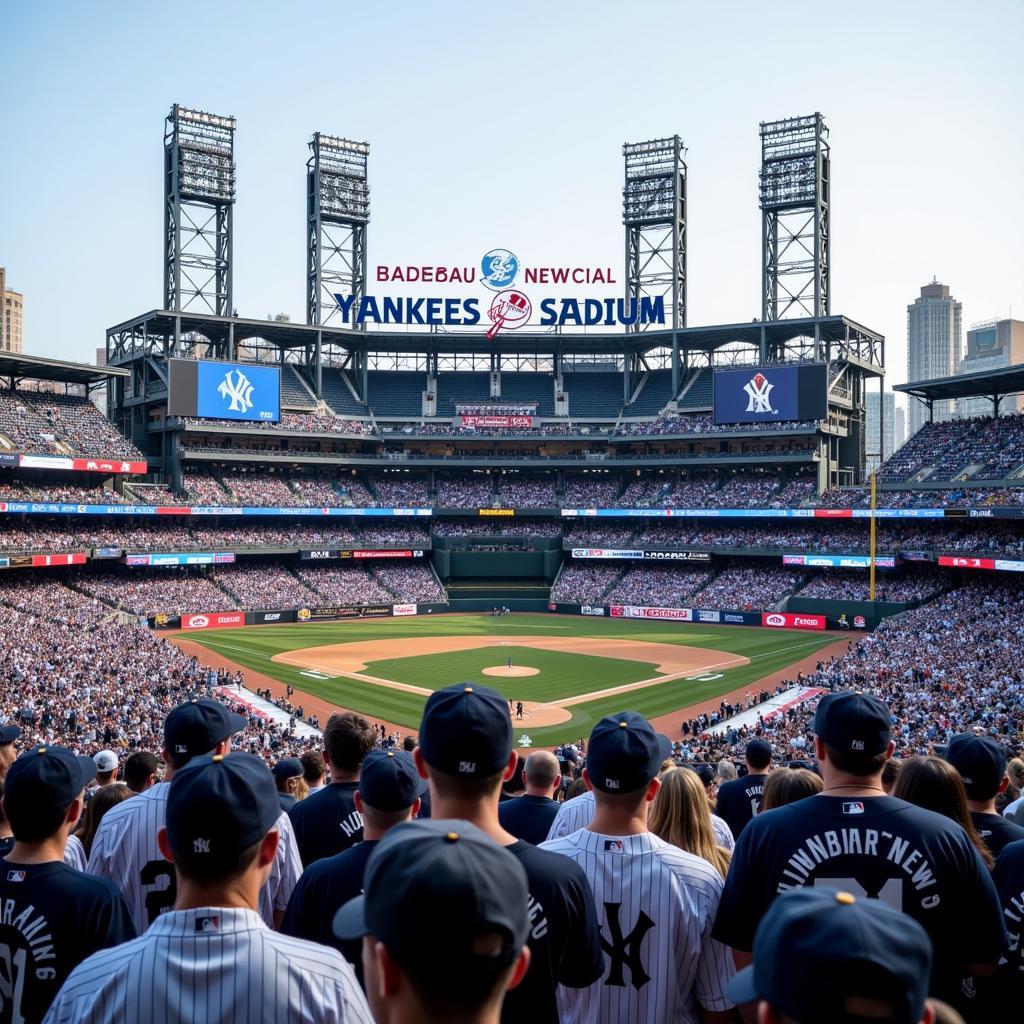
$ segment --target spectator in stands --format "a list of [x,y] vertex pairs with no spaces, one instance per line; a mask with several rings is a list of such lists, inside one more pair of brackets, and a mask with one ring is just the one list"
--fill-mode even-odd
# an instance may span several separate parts
[[710,862],[724,881],[727,874],[731,855],[730,849],[723,845],[715,831],[704,785],[698,773],[687,767],[681,768],[674,767],[660,775],[661,786],[651,806],[649,824],[650,832],[678,848]]
[[796,802],[821,792],[823,785],[820,776],[804,768],[781,768],[770,773],[765,780],[759,811],[761,813]]
[[160,773],[160,764],[158,758],[150,750],[134,751],[126,760],[124,766],[124,782],[133,795],[144,792],[158,781]]

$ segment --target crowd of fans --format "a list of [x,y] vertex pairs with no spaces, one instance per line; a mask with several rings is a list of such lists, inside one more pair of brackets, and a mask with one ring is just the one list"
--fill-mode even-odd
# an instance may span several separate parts
[[218,567],[215,571],[215,583],[235,599],[234,607],[249,609],[273,609],[305,607],[319,602],[316,594],[285,566],[278,564],[245,564]]
[[435,603],[444,602],[446,598],[437,578],[428,565],[418,563],[381,565],[371,570],[372,576],[400,602],[414,602]]
[[496,500],[501,506],[515,508],[550,508],[556,506],[554,479],[550,478],[504,476],[499,478]]
[[361,566],[330,566],[314,563],[296,568],[296,575],[305,585],[322,599],[314,603],[325,605],[390,604],[395,596],[383,587],[380,582]]
[[622,576],[606,594],[607,603],[671,607],[687,606],[691,595],[711,579],[712,574],[709,569],[686,565],[671,566],[658,564],[652,565],[634,564],[629,567]]
[[770,610],[799,588],[805,579],[798,574],[777,568],[753,566],[730,565],[691,597],[692,604],[697,607],[760,611]]
[[666,414],[651,420],[622,422],[616,432],[621,436],[645,437],[649,436],[742,432],[763,430],[803,432],[813,431],[818,427],[814,421],[792,421],[769,423],[743,423],[714,425],[711,414],[701,413]]
[[484,475],[474,475],[463,477],[447,477],[437,482],[436,504],[441,507],[460,508],[470,508],[489,507],[494,504],[494,481],[492,477]]
[[606,591],[613,585],[622,573],[621,567],[605,563],[593,565],[568,563],[563,566],[549,597],[552,602],[601,604]]
[[[920,569],[912,573],[901,574],[883,571],[877,575],[875,600],[902,603],[926,601],[950,585],[951,579],[949,575],[933,569]],[[869,581],[864,570],[829,570],[811,578],[799,590],[799,597],[836,600],[869,600]]]
[[[331,412],[318,412],[300,413],[283,411],[278,422],[248,421],[242,426],[245,431],[253,430],[266,431],[281,430],[314,433],[333,433],[367,435],[374,434],[373,424],[368,421],[341,417]],[[240,425],[237,421],[206,418],[179,417],[179,423],[187,429],[198,430],[212,426],[221,426],[239,429]]]

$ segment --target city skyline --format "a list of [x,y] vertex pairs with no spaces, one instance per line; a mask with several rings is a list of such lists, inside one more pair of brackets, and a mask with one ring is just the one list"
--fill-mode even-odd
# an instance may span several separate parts
[[[20,101],[7,107],[7,143],[0,155],[0,257],[11,285],[27,296],[25,347],[32,353],[88,360],[110,325],[162,304],[162,119],[174,101],[237,117],[238,202],[235,209],[235,303],[241,316],[261,318],[281,311],[303,321],[304,173],[308,139],[317,130],[370,142],[369,264],[468,264],[498,245],[538,264],[609,266],[622,276],[621,143],[679,133],[688,147],[689,325],[742,322],[760,315],[760,215],[757,203],[758,121],[822,111],[829,126],[832,152],[832,309],[886,335],[888,386],[905,381],[906,305],[933,275],[950,286],[964,306],[964,327],[1024,309],[1024,277],[1016,260],[1024,207],[1011,181],[1024,147],[1012,133],[1001,145],[1001,160],[978,160],[996,125],[1008,123],[1024,95],[1011,57],[1013,26],[1024,27],[1020,5],[1001,4],[959,28],[956,62],[946,24],[958,7],[940,4],[846,14],[829,10],[800,44],[811,50],[841,36],[847,45],[811,84],[794,75],[763,78],[788,31],[753,5],[741,5],[740,25],[725,27],[708,14],[650,2],[632,7],[568,4],[553,13],[527,3],[518,19],[525,46],[493,30],[493,19],[466,4],[434,16],[412,9],[390,22],[383,12],[361,12],[350,19],[361,40],[342,67],[307,67],[298,27],[260,7],[241,20],[239,4],[207,12],[208,30],[187,42],[198,76],[182,74],[179,43],[162,33],[155,14],[115,5],[98,14],[59,4],[60,19],[23,6],[9,15],[14,47],[0,74],[0,88]],[[687,35],[676,60],[653,61],[640,90],[622,41],[645,18]],[[126,90],[114,57],[144,39],[151,53]],[[234,55],[215,59],[224,33],[238,37]],[[38,160],[58,140],[74,160]],[[958,142],[951,152],[940,128],[955,122]],[[874,56],[867,66],[854,50],[870,38]],[[268,77],[260,57],[272,54],[278,71]],[[795,17],[816,8],[792,2],[786,10]],[[889,31],[878,39],[864,26],[881,22]]]

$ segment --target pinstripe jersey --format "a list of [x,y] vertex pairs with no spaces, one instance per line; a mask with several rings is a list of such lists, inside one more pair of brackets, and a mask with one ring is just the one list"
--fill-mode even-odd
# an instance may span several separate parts
[[64,858],[64,863],[76,870],[84,872],[87,870],[87,859],[83,845],[81,841],[77,836],[69,835],[65,849]]
[[203,908],[163,913],[142,937],[88,957],[68,977],[45,1018],[46,1024],[156,1024],[231,1022],[243,1023],[303,1021],[331,1024],[373,1024],[370,1010],[350,966],[337,951],[269,930],[256,912],[247,909]]
[[572,858],[583,870],[594,891],[607,970],[603,978],[586,989],[558,989],[562,1024],[616,1024],[635,1021],[647,1024],[698,1024],[698,1005],[715,1012],[732,1007],[725,990],[734,968],[728,949],[710,937],[723,885],[721,878],[709,863],[647,833],[616,838],[582,830],[540,847]]
[[566,836],[588,825],[593,818],[595,805],[593,793],[588,791],[580,795],[562,803],[548,832],[548,841]]
[[[146,791],[115,806],[105,815],[95,836],[88,864],[89,873],[110,879],[122,890],[131,908],[133,921],[140,934],[162,913],[174,905],[176,882],[173,865],[165,860],[157,844],[157,832],[166,822],[166,802],[171,783],[157,783]],[[286,814],[282,813],[275,824],[280,833],[277,853],[267,882],[260,890],[260,913],[267,925],[273,927],[275,910],[284,911],[301,874],[302,868],[291,824]]]

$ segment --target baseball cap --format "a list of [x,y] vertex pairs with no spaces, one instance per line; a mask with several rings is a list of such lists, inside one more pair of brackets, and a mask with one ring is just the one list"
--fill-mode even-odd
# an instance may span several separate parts
[[803,1021],[826,1021],[836,1024],[849,1020],[844,1001],[850,994],[877,998],[890,1004],[895,1012],[883,1019],[890,1024],[917,1024],[923,1011],[932,969],[932,946],[928,935],[917,921],[876,899],[858,899],[847,892],[822,888],[800,888],[781,894],[773,902],[756,930],[753,948],[753,964],[738,972],[727,987],[728,995],[739,1004],[762,998],[787,1017]]
[[375,750],[367,755],[360,770],[358,789],[362,801],[371,807],[383,811],[396,811],[408,808],[428,790],[427,780],[420,778],[412,757],[408,752]]
[[198,756],[174,774],[167,799],[166,822],[169,844],[174,852],[208,855],[211,863],[227,862],[259,841],[274,825],[282,814],[274,781],[269,769],[261,758],[239,751],[228,755]]
[[857,691],[841,691],[827,694],[820,699],[811,730],[828,746],[838,751],[862,753],[869,758],[885,752],[889,744],[891,732],[891,718],[887,706],[876,697]]
[[479,778],[495,775],[507,766],[512,749],[512,724],[507,701],[493,689],[462,683],[434,691],[426,701],[419,732],[420,749],[427,764],[439,771],[455,776]]
[[1007,759],[1004,748],[995,739],[962,732],[951,739],[944,754],[945,759],[955,768],[963,780],[969,800],[987,800],[995,795],[1006,772]]
[[745,748],[745,758],[756,768],[769,765],[772,757],[772,748],[770,743],[763,739],[759,738],[755,738],[748,741]]
[[656,731],[640,713],[625,711],[602,718],[595,726],[591,734],[587,750],[587,768],[592,787],[604,792],[627,793],[641,789],[657,776],[662,763],[671,751],[671,740]]
[[278,780],[283,780],[301,777],[304,775],[304,768],[301,762],[296,758],[285,758],[275,764],[272,770],[273,776]]
[[[5,780],[4,798],[8,808],[8,816],[25,822],[34,808],[49,819],[54,810],[65,810],[96,775],[96,766],[91,758],[78,755],[65,747],[40,745],[27,749],[9,767]],[[16,803],[20,811],[16,815],[11,811]]]
[[[464,820],[413,820],[392,828],[375,848],[367,863],[363,893],[342,906],[333,919],[333,932],[341,940],[353,940],[372,934],[404,967],[463,982],[482,976],[489,981],[511,964],[528,937],[528,886],[525,871],[515,856],[489,839],[482,831]],[[473,943],[480,935],[500,931],[507,940],[500,954],[492,957],[473,953]],[[423,942],[423,928],[429,928],[430,943]]]
[[221,742],[244,728],[247,722],[243,717],[231,712],[220,702],[206,698],[191,700],[175,708],[168,714],[164,726],[164,740],[167,751],[172,754],[195,756],[207,754]]
[[17,725],[11,724],[0,725],[0,745],[6,745],[14,742],[21,734],[21,729]]
[[118,758],[116,753],[110,750],[104,750],[93,755],[93,761],[98,772],[111,772],[117,769],[118,765]]
[[705,787],[709,786],[715,781],[716,775],[716,771],[713,765],[705,763],[700,763],[696,764],[688,764],[684,767],[694,772],[698,776]]

